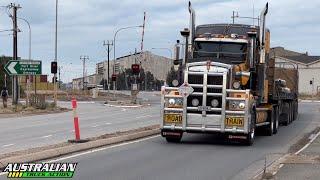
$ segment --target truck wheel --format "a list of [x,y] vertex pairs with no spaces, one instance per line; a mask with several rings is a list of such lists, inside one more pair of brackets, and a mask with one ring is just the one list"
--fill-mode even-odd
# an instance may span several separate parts
[[251,115],[251,127],[249,132],[246,136],[246,140],[245,140],[244,144],[250,146],[254,143],[255,135],[255,129],[256,115],[254,111]]
[[274,112],[274,108],[272,108],[272,110],[268,113],[270,121],[270,123],[271,124],[267,125],[266,132],[267,136],[272,136],[274,132],[275,122],[274,124],[275,119]]
[[293,110],[293,105],[292,107],[293,103],[291,101],[289,104],[289,119],[290,121],[288,122],[292,123],[293,121],[293,112],[292,114]]
[[295,109],[294,113],[295,115],[295,119],[297,119],[298,115],[298,101],[296,99],[295,104]]
[[277,106],[275,107],[274,108],[273,114],[274,118],[274,123],[273,134],[277,134],[279,126],[279,108]]
[[286,103],[287,105],[287,107],[285,113],[283,115],[283,123],[286,127],[287,126],[290,124],[290,103]]
[[172,143],[179,143],[181,141],[182,135],[180,136],[167,136],[166,138],[167,142]]
[[250,131],[247,135],[245,142],[245,145],[251,146],[254,142],[255,136],[255,126],[254,124]]

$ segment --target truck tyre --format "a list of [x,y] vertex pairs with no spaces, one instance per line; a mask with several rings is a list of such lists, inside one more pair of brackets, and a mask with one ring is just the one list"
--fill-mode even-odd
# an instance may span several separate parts
[[270,119],[270,123],[271,124],[267,125],[266,132],[267,136],[272,136],[274,132],[275,123],[274,108],[272,108],[272,109],[268,114],[269,118],[267,119]]
[[295,120],[296,120],[298,116],[298,102],[299,101],[295,100],[295,112],[294,110]]
[[279,126],[279,110],[278,106],[275,106],[274,109],[273,113],[274,119],[274,123],[273,134],[277,134]]
[[180,136],[168,136],[166,137],[166,141],[170,143],[179,143],[181,141],[182,135]]
[[283,123],[286,127],[287,126],[290,124],[290,103],[286,103],[287,105],[287,107],[285,113],[283,113]]
[[246,139],[244,143],[245,145],[250,146],[254,143],[255,135],[255,130],[256,114],[254,111],[251,115],[251,127],[249,132],[246,136]]
[[289,104],[289,118],[290,116],[289,120],[291,120],[288,122],[292,123],[293,121],[293,105],[292,107],[293,103],[291,101]]

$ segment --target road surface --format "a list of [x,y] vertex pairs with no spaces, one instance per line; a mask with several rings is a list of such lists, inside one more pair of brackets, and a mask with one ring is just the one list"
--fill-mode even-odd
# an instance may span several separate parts
[[74,179],[99,179],[103,180],[107,179],[114,180],[142,180],[146,179],[151,180],[176,179],[213,179],[217,180],[222,179],[247,179],[263,168],[264,160],[267,156],[267,162],[269,163],[287,152],[290,146],[297,142],[306,132],[310,132],[315,126],[319,126],[320,103],[300,103],[299,110],[300,111],[299,118],[287,127],[280,127],[279,133],[271,137],[263,136],[258,136],[253,146],[242,146],[232,143],[222,143],[212,135],[189,134],[183,137],[182,143],[176,144],[169,144],[162,138],[158,136],[149,138],[136,142],[128,143],[114,147],[107,147],[91,152],[87,152],[70,157],[66,157],[56,160],[60,162],[79,162]]
[[[0,154],[20,150],[63,142],[74,138],[74,133],[72,111],[70,112],[43,115],[29,116],[14,118],[4,118],[0,119],[0,150],[1,148]],[[157,124],[160,116],[159,111],[159,96],[152,92],[142,92],[139,96],[149,101],[151,106],[140,108],[129,108],[109,107],[104,105],[103,102],[78,102],[78,113],[80,125],[81,138],[86,138],[117,131],[120,131]],[[60,106],[71,108],[71,102],[59,102]]]

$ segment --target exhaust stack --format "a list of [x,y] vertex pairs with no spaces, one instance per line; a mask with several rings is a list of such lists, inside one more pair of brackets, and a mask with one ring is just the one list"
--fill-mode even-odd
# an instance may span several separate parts
[[[188,10],[189,8],[190,18],[190,25],[189,30],[190,28],[190,34],[189,41],[191,44],[191,46],[188,46],[188,51],[191,52],[192,50],[193,41],[195,37],[195,13],[194,8],[193,10],[190,0],[189,2],[189,6]],[[189,54],[192,55],[192,53]]]
[[268,12],[268,2],[265,7],[261,12],[260,18],[260,27],[259,42],[260,56],[258,73],[258,77],[259,81],[258,85],[259,95],[259,102],[262,103],[266,103],[268,98],[267,95],[268,94],[264,92],[268,90],[267,88],[266,73],[266,42],[265,44],[266,38],[266,16]]

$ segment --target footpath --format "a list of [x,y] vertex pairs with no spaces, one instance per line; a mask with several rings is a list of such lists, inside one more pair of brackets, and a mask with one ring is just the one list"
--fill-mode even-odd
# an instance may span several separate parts
[[320,132],[316,133],[318,134],[314,134],[309,138],[311,141],[309,145],[310,146],[306,146],[297,152],[293,154],[288,155],[280,164],[280,169],[278,169],[277,173],[269,177],[265,177],[262,179],[283,180],[319,180],[320,178]]

